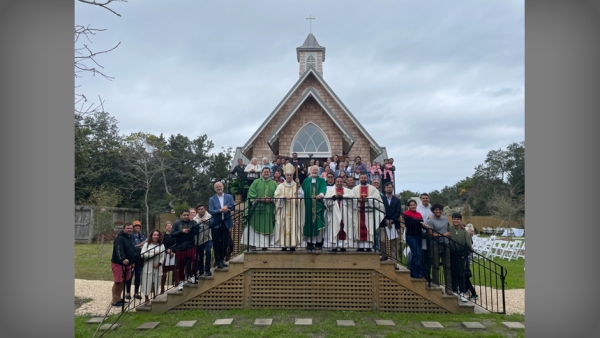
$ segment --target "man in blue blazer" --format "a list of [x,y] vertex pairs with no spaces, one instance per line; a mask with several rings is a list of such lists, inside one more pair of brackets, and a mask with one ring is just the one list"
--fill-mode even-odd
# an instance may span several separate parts
[[225,264],[224,260],[229,242],[229,231],[233,226],[232,215],[231,213],[234,209],[234,200],[232,196],[223,192],[223,184],[217,181],[214,185],[214,189],[216,194],[209,199],[209,212],[212,216],[210,223],[213,242],[213,248],[218,270],[228,266],[228,264]]

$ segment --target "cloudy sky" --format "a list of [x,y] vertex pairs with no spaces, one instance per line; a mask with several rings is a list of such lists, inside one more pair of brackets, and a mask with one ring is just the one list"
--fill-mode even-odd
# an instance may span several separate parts
[[396,191],[408,189],[419,192],[439,190],[473,174],[475,166],[483,162],[488,151],[524,140],[524,4],[522,0],[456,1],[241,1],[149,1],[131,0],[111,5],[121,18],[105,9],[76,2],[75,24],[108,29],[92,37],[92,43],[86,42],[93,50],[110,49],[120,42],[118,49],[97,58],[105,73],[116,78],[112,81],[88,75],[76,80],[77,91],[91,98],[101,95],[106,110],[119,121],[122,134],[140,131],[168,135],[180,133],[192,139],[205,133],[215,143],[215,150],[243,145],[299,78],[295,47],[301,46],[309,32],[309,18],[312,14],[312,31],[320,45],[326,47],[323,76],[335,93],[396,163]]

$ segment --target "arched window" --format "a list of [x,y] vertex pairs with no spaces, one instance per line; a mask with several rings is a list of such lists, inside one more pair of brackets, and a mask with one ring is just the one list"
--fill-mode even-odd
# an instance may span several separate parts
[[309,55],[306,61],[306,69],[309,69],[307,68],[312,67],[316,69],[316,61],[313,55]]
[[307,123],[304,127],[299,130],[292,143],[292,153],[297,152],[299,157],[308,157],[310,153],[315,157],[326,157],[331,156],[331,154],[329,142],[326,136],[321,129],[312,123]]

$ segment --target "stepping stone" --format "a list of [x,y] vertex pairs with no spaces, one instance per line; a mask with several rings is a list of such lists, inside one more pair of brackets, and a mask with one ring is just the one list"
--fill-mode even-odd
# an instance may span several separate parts
[[466,329],[479,330],[484,330],[487,328],[478,322],[462,322],[462,324]]
[[356,325],[354,321],[352,320],[337,320],[337,325],[340,326],[354,326]]
[[161,323],[159,322],[146,322],[137,327],[138,330],[151,329],[153,329]]
[[440,329],[445,328],[440,324],[442,323],[430,321],[423,321],[421,322],[423,326],[424,327],[430,329]]
[[99,327],[100,332],[101,331],[105,331],[110,329],[113,330],[114,330],[118,327],[122,325],[118,323],[114,323],[112,324],[104,324]]
[[312,318],[296,318],[295,321],[295,325],[312,325]]
[[525,329],[525,325],[519,322],[502,322],[502,324],[506,327],[510,329]]
[[233,323],[234,318],[227,318],[225,319],[217,319],[214,323],[213,325],[229,325]]
[[104,318],[102,317],[93,317],[89,319],[86,323],[93,324],[98,324],[103,322],[104,320]]
[[179,327],[193,327],[197,321],[198,320],[193,320],[189,321],[181,321],[179,322],[174,326]]
[[382,326],[395,326],[395,322],[394,324],[393,320],[375,320],[376,324]]
[[273,319],[268,318],[270,319],[256,319],[254,323],[254,325],[259,326],[269,326],[273,323],[272,322]]

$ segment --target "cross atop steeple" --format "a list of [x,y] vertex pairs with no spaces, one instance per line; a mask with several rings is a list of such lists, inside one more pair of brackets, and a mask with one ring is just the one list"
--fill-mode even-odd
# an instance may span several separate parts
[[309,15],[309,18],[306,18],[306,19],[311,21],[309,21],[310,25],[310,32],[312,35],[312,20],[316,19],[317,18],[312,18],[312,14]]

